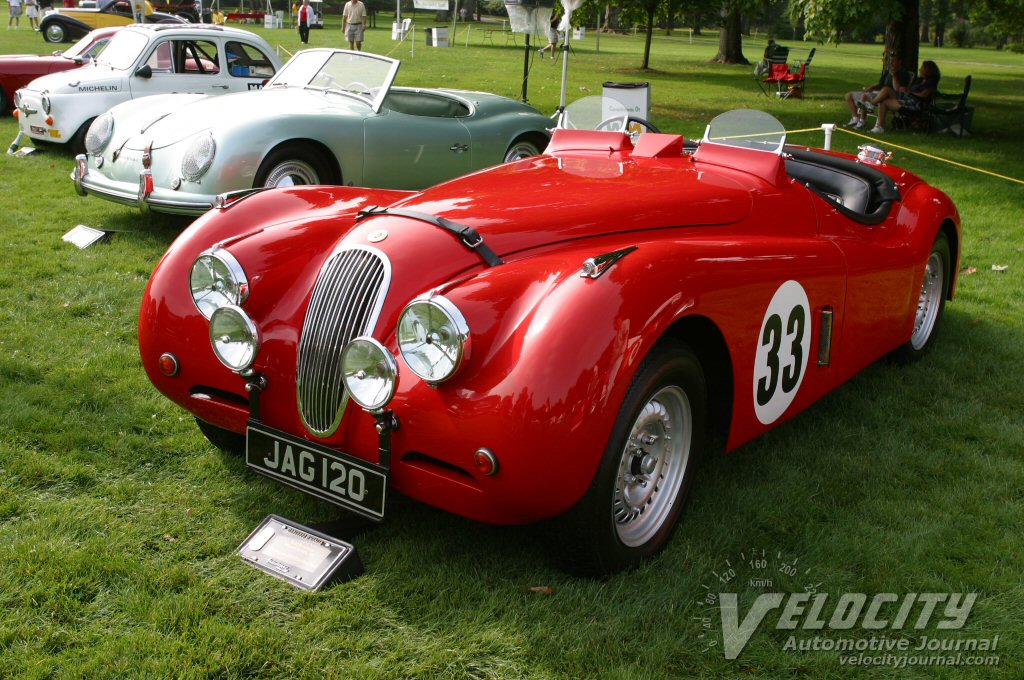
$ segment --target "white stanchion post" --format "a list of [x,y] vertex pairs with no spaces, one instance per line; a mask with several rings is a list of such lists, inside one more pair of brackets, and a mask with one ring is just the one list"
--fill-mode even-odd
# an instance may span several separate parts
[[832,138],[835,127],[835,123],[827,123],[821,125],[825,135],[824,150],[830,150],[831,146]]
[[416,32],[416,28],[414,24],[411,28],[412,34],[411,52],[410,56],[411,58],[415,56]]

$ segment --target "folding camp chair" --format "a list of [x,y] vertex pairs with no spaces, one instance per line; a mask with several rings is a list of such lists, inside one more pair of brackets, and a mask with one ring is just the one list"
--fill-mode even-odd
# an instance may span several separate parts
[[802,62],[798,71],[789,73],[783,77],[779,85],[778,97],[782,98],[802,98],[806,79],[807,70],[816,52],[816,48],[812,48],[806,60]]
[[773,84],[776,90],[776,94],[780,94],[782,87],[781,83],[783,78],[789,75],[789,67],[788,62],[789,48],[777,45],[768,58],[769,69],[764,78],[757,81],[764,95],[769,96],[769,89]]

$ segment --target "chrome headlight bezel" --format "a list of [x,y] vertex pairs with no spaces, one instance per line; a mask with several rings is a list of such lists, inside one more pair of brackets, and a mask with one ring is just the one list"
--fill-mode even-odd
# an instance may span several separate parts
[[46,115],[50,115],[52,106],[51,101],[47,93],[44,93],[41,97],[41,107]]
[[[236,258],[226,249],[216,246],[198,255],[189,270],[189,288],[192,299],[197,309],[205,318],[210,319],[217,309],[231,305],[242,305],[249,296],[249,283],[244,270]],[[209,279],[208,283],[199,277],[205,273]]]
[[370,412],[379,412],[391,402],[397,389],[398,373],[397,363],[392,353],[378,341],[368,336],[361,336],[352,340],[343,350],[341,360],[341,373],[343,382],[349,397],[364,409]]
[[20,89],[15,92],[12,100],[13,108],[17,109],[21,109],[22,99],[21,91]]
[[217,308],[210,319],[209,334],[212,348],[215,355],[222,364],[234,372],[242,373],[250,369],[259,353],[260,339],[258,330],[251,318],[239,307],[234,305]]
[[399,350],[410,370],[429,384],[438,384],[453,378],[469,358],[471,349],[471,336],[468,324],[457,306],[442,295],[433,295],[415,299],[407,305],[400,315],[396,335]]
[[109,143],[112,137],[114,129],[114,116],[109,112],[105,112],[96,118],[89,127],[85,137],[85,147],[88,154],[95,155],[101,153]]
[[194,137],[182,157],[180,170],[183,178],[190,182],[197,182],[208,172],[216,156],[217,145],[212,133],[208,132]]

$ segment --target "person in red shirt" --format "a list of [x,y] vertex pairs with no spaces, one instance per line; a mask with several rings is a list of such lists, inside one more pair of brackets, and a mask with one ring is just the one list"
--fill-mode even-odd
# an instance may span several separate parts
[[308,0],[302,0],[302,4],[299,8],[298,13],[298,29],[301,41],[305,44],[308,44],[310,25],[313,19],[313,9],[310,5]]

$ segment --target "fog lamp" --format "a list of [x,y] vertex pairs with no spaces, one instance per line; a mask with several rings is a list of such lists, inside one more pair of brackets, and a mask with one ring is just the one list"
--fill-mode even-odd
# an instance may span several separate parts
[[342,378],[351,398],[363,408],[371,412],[380,410],[388,404],[395,394],[398,373],[397,364],[391,352],[375,339],[364,336],[355,339],[348,344],[342,354]]
[[239,372],[247,370],[252,366],[259,349],[259,336],[255,324],[241,308],[233,305],[217,308],[210,318],[210,338],[214,352],[219,360],[232,371]]

